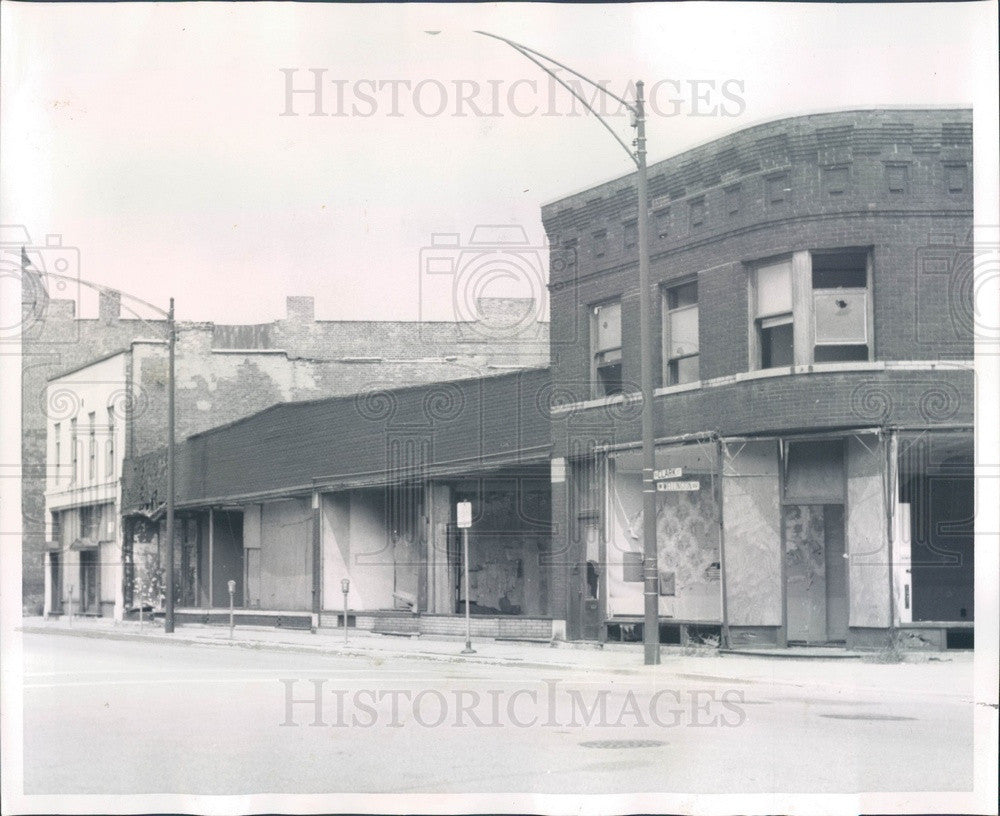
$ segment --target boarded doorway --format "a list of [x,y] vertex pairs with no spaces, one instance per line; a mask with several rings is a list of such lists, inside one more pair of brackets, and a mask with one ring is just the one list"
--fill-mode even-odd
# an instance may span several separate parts
[[843,504],[805,505],[786,504],[783,512],[786,570],[786,613],[788,641],[814,644],[846,642],[848,622],[847,576],[845,550]]

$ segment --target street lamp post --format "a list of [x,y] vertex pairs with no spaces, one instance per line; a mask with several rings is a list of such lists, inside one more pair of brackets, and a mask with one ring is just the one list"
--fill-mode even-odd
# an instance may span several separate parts
[[[640,336],[640,362],[641,432],[643,487],[644,661],[646,665],[660,664],[659,627],[659,576],[656,534],[656,496],[654,479],[655,455],[654,441],[652,324],[649,259],[648,189],[644,101],[644,82],[636,82],[636,98],[632,103],[610,92],[605,87],[550,57],[527,46],[485,31],[475,33],[506,43],[551,76],[590,111],[624,149],[637,167]],[[548,62],[586,82],[600,92],[625,106],[632,114],[636,137],[633,143],[634,151],[626,144],[586,99],[540,60]]]
[[176,338],[174,308],[174,300],[171,296],[168,317],[168,403],[167,474],[166,545],[167,562],[166,569],[166,602],[164,626],[165,633],[174,633],[174,585],[175,581],[174,562],[175,448],[175,350]]

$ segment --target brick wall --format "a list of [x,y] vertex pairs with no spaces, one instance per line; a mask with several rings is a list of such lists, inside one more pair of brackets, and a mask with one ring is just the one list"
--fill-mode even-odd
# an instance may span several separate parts
[[[724,435],[775,434],[787,432],[890,425],[929,427],[937,425],[971,425],[974,418],[974,371],[941,369],[933,371],[866,371],[801,374],[765,378],[659,396],[655,400],[654,433],[659,438],[714,430]],[[580,456],[597,444],[615,444],[638,441],[640,434],[640,404],[630,406],[614,405],[575,410],[555,415],[552,425],[554,456]]]

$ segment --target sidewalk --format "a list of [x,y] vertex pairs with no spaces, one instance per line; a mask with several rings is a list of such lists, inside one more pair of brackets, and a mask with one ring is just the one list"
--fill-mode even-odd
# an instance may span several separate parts
[[874,691],[892,688],[895,692],[965,697],[971,692],[972,652],[956,652],[910,655],[904,663],[881,663],[874,654],[852,653],[860,659],[848,660],[819,653],[811,660],[794,660],[728,653],[705,647],[662,646],[660,666],[644,667],[642,644],[539,643],[486,640],[473,640],[474,655],[462,655],[464,639],[389,636],[351,630],[345,646],[343,630],[322,628],[314,634],[308,631],[257,627],[237,627],[231,640],[228,627],[185,624],[168,635],[163,632],[162,623],[117,622],[100,618],[49,619],[24,618],[19,631],[32,634],[52,634],[158,643],[166,643],[359,657],[382,662],[398,658],[601,674],[671,676],[710,681],[754,683],[843,690]]

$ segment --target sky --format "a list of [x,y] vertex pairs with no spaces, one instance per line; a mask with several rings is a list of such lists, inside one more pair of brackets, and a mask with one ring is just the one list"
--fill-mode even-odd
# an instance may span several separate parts
[[[893,105],[979,105],[983,71],[995,72],[994,8],[991,3],[888,5],[842,4],[431,5],[220,4],[39,4],[3,3],[0,215],[4,224],[24,226],[36,247],[58,234],[82,278],[164,306],[174,296],[179,318],[227,323],[263,322],[283,317],[285,295],[313,295],[318,319],[450,319],[455,315],[451,279],[427,275],[420,252],[439,234],[455,235],[460,250],[478,225],[518,225],[527,237],[526,256],[542,281],[546,273],[540,205],[631,171],[632,164],[620,145],[535,66],[505,44],[473,33],[483,29],[527,44],[624,95],[638,78],[654,93],[647,127],[651,162],[762,121],[822,110]],[[525,295],[538,288],[514,279],[484,294]],[[608,108],[610,124],[625,142],[632,140],[628,118]],[[318,76],[322,95],[317,116],[315,83]]]

